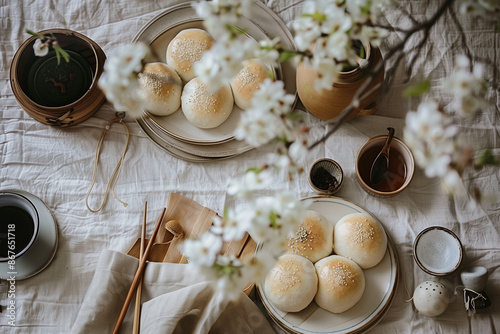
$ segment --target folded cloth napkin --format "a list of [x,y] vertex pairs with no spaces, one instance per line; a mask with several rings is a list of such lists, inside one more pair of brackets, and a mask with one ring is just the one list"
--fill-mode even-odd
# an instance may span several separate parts
[[[249,297],[242,293],[238,302],[219,301],[219,295],[214,293],[210,283],[191,270],[189,266],[184,264],[149,262],[146,267],[143,278],[142,293],[142,307],[140,323],[140,332],[149,334],[162,333],[193,333],[197,324],[201,322],[203,329],[197,333],[257,333],[262,334],[275,333],[266,318]],[[138,266],[138,260],[126,254],[110,250],[106,250],[101,253],[94,276],[72,328],[72,333],[111,333],[114,327]],[[133,299],[121,328],[121,333],[132,333],[135,300]]]

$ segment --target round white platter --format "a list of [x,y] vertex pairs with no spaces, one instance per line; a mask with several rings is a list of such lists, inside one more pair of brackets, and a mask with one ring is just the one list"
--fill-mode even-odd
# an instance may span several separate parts
[[[157,137],[161,137],[168,141],[168,145],[192,155],[204,157],[227,157],[237,155],[252,149],[245,142],[234,140],[234,133],[242,111],[236,105],[233,112],[227,121],[217,128],[211,129],[200,129],[188,122],[180,109],[171,115],[160,117],[147,113],[137,122],[142,122],[141,128],[146,124],[151,130],[155,132]],[[190,1],[169,8],[148,22],[134,37],[133,42],[143,42],[149,45],[153,51],[151,55],[146,58],[146,62],[166,61],[166,51],[168,44],[180,30],[191,28],[203,28],[203,22],[197,15]],[[292,35],[284,23],[270,8],[259,2],[253,2],[251,18],[242,17],[238,24],[238,28],[242,29],[252,38],[259,40],[279,37],[282,43],[289,49],[294,49],[295,47]],[[290,60],[275,69],[276,78],[284,82],[287,93],[296,96],[295,67]],[[210,149],[203,149],[202,146],[216,146]],[[150,138],[157,143],[157,138]],[[190,145],[198,146],[200,148],[194,148]],[[180,144],[185,142],[188,146]]]
[[[168,141],[163,139],[169,137],[164,134],[158,135],[158,130],[154,131],[143,120],[139,119],[137,122],[141,128],[144,133],[148,136],[151,141],[159,147],[167,152],[171,155],[175,157],[186,161],[199,163],[200,162],[208,162],[231,158],[236,155],[230,155],[219,157],[211,157],[201,156],[185,152],[186,151],[181,150],[174,146],[170,145]],[[173,138],[168,138],[169,142]]]
[[[270,317],[285,331],[289,333],[312,334],[318,334],[335,333],[339,334],[352,333],[362,333],[372,328],[382,319],[391,304],[397,289],[399,278],[399,268],[398,259],[394,243],[387,233],[388,239],[387,252],[381,262],[375,267],[365,270],[366,287],[362,298],[355,306],[343,313],[333,314],[321,308],[313,301],[303,311],[292,313],[284,312],[275,307],[267,298],[262,287],[262,283],[257,284],[259,296]],[[339,219],[348,214],[355,213],[365,213],[373,216],[360,206],[354,203],[341,198],[324,196],[309,197],[313,201],[310,209],[319,213],[328,219],[334,226]]]

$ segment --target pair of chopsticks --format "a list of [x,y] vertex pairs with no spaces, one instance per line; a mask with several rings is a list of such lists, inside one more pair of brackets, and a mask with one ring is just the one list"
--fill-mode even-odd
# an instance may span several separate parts
[[147,203],[146,201],[145,206],[143,223],[141,235],[141,244],[139,260],[139,265],[126,298],[113,331],[113,334],[117,334],[122,324],[135,291],[136,293],[136,300],[134,316],[134,333],[138,333],[139,327],[140,310],[141,306],[140,299],[142,278],[147,261],[148,255],[153,245],[165,214],[166,208],[164,208],[151,237],[145,249],[144,250],[145,231],[146,219]]

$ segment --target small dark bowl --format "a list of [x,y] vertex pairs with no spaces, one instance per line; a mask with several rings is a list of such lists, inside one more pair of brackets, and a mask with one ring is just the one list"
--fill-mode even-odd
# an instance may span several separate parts
[[326,158],[322,158],[314,162],[309,171],[308,178],[309,183],[311,187],[316,193],[325,195],[330,195],[334,194],[341,188],[343,181],[343,172],[341,166],[335,161],[331,159]]

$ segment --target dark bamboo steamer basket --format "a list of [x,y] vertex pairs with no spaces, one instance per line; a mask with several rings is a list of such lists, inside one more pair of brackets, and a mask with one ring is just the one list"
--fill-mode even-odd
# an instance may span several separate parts
[[27,93],[27,77],[30,66],[35,62],[37,58],[34,54],[33,48],[36,38],[33,36],[26,40],[20,47],[12,59],[10,70],[10,81],[11,87],[17,101],[24,110],[34,119],[44,124],[53,126],[66,127],[78,124],[91,117],[101,106],[105,101],[105,95],[98,86],[98,81],[103,71],[103,68],[106,57],[102,49],[93,41],[89,38],[77,32],[65,29],[52,29],[39,32],[45,35],[54,35],[57,39],[60,46],[67,51],[75,52],[87,62],[90,67],[92,75],[92,80],[90,86],[83,95],[74,101],[62,106],[47,106],[34,101]]

